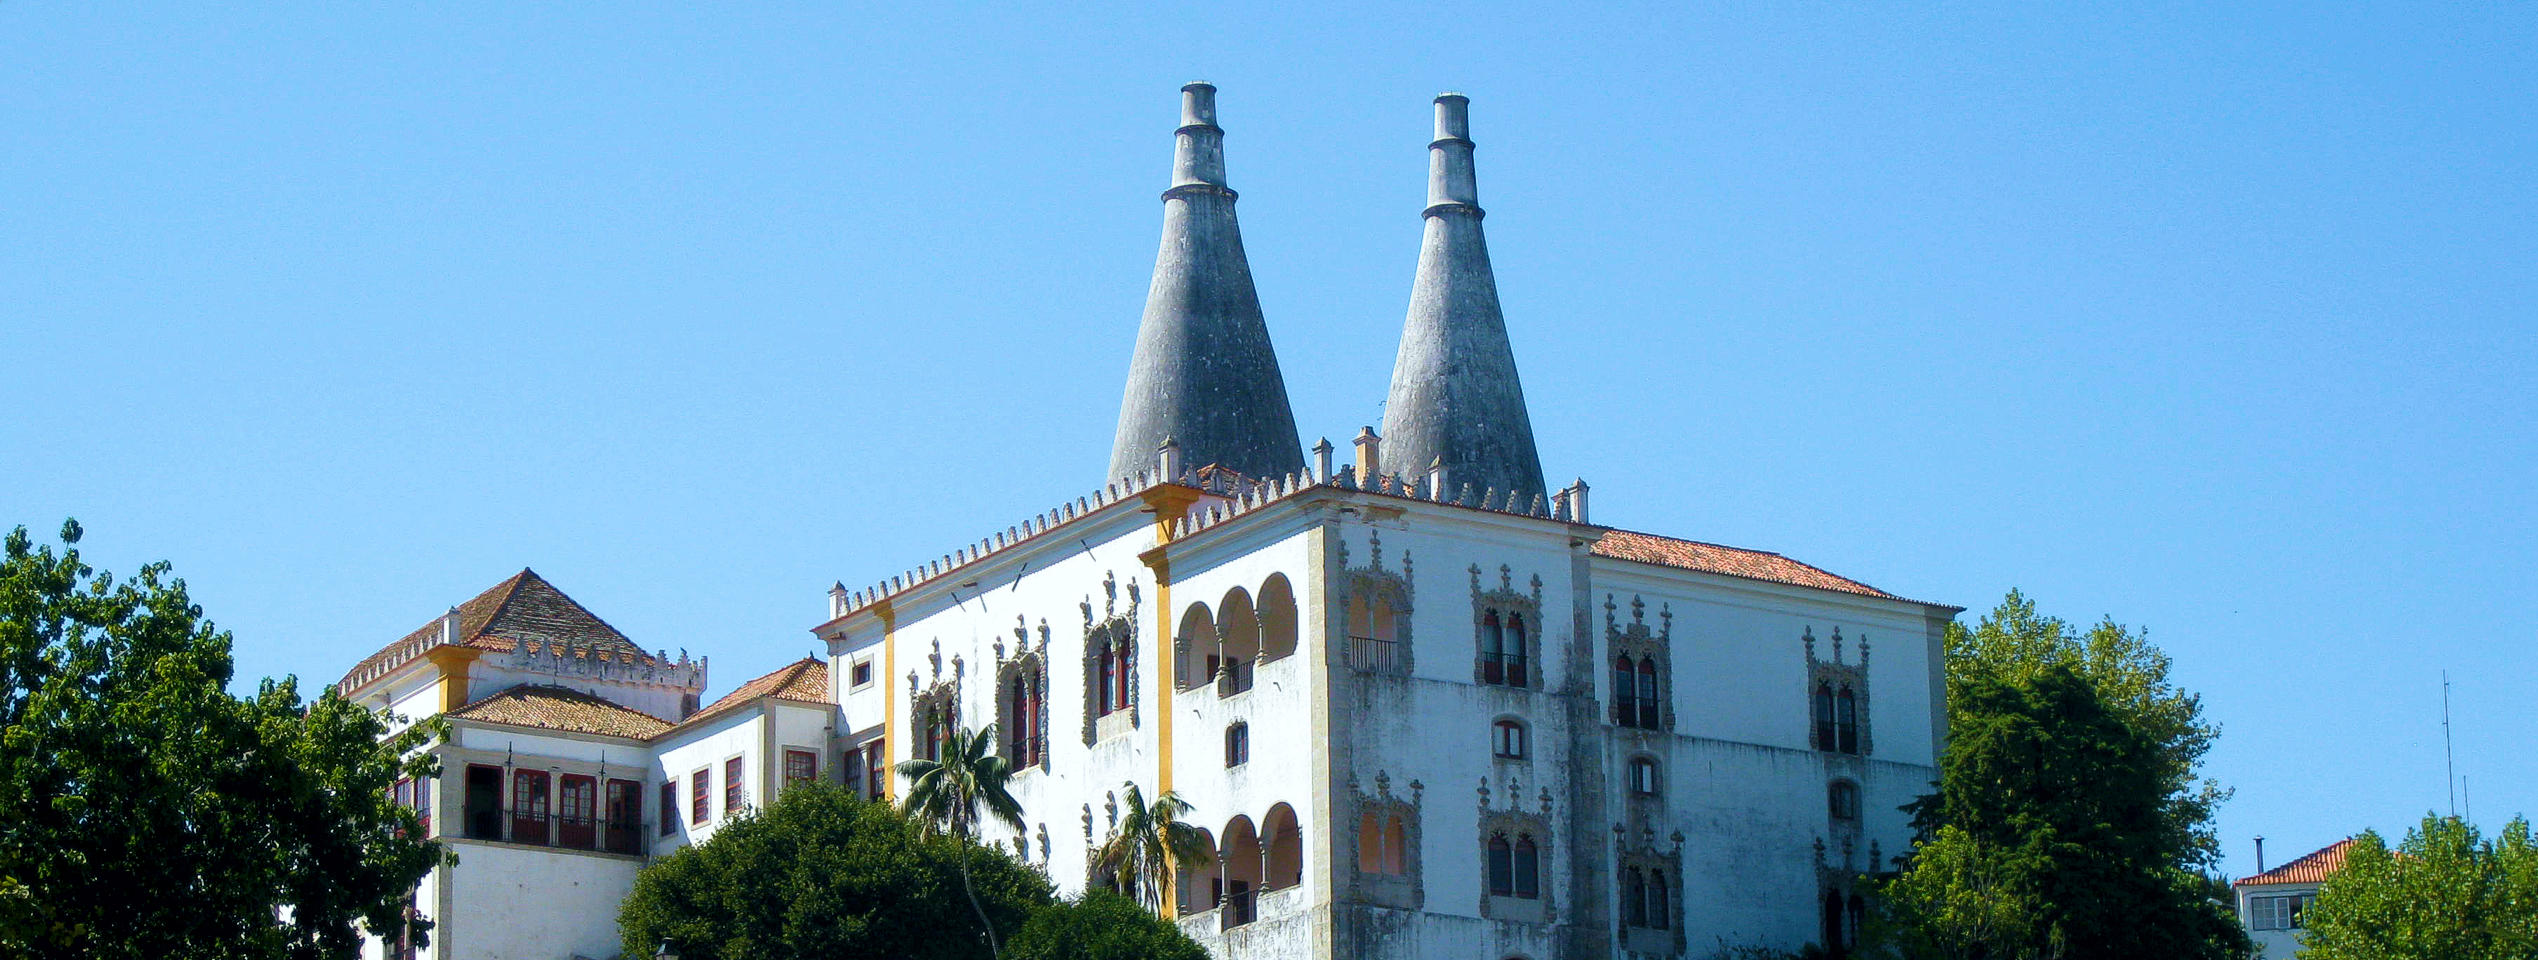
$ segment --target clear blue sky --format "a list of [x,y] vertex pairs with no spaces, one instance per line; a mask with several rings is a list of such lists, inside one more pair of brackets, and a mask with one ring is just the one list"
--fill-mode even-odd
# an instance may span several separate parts
[[1832,5],[1607,8],[1466,4],[1447,14],[1359,3],[1334,11],[1189,5],[1105,15],[1021,7],[934,20],[821,6],[273,5],[257,9],[0,4],[0,520],[49,532],[68,514],[88,525],[90,556],[119,573],[166,557],[237,641],[242,672],[321,679],[528,564],[645,644],[711,654],[717,691],[811,650],[830,581],[864,584],[1088,490],[1103,468],[1157,234],[1179,83],[1216,81],[1251,259],[1307,442],[1377,421],[1416,253],[1431,95],[1469,92],[1497,271],[1547,470],[1595,484],[1599,521],[1782,552],[1898,592],[1986,610],[2015,585],[2061,616],[2146,624],[2227,731],[2208,769],[2239,792],[2220,822],[2233,873],[2261,831],[2279,861],[2365,826],[2399,829],[2444,800],[2439,671],[2453,673],[2458,755],[2480,821],[2538,809],[2538,622],[2534,144],[2538,6]]

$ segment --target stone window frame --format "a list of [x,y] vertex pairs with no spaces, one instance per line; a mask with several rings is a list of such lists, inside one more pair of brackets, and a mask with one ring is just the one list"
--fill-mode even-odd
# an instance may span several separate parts
[[[1864,633],[1858,639],[1858,663],[1850,663],[1845,660],[1843,636],[1838,626],[1833,629],[1830,638],[1831,659],[1818,659],[1817,642],[1810,625],[1803,632],[1802,639],[1808,670],[1806,684],[1802,692],[1806,711],[1809,747],[1817,752],[1832,755],[1868,757],[1873,755],[1872,704],[1869,680],[1870,642]],[[1836,697],[1834,743],[1826,744],[1818,731],[1819,725],[1816,693],[1820,689],[1832,690]],[[1850,726],[1856,750],[1840,749],[1839,694],[1846,690],[1852,694],[1853,716]]]
[[[1414,591],[1412,585],[1413,562],[1408,549],[1402,551],[1400,572],[1384,569],[1380,530],[1369,531],[1369,563],[1364,566],[1350,566],[1344,537],[1338,545],[1341,573],[1336,607],[1342,619],[1332,659],[1359,673],[1406,677],[1413,675],[1415,664],[1413,634]],[[1367,602],[1371,620],[1373,601],[1385,600],[1394,620],[1391,648],[1383,662],[1376,663],[1369,652],[1356,650],[1357,637],[1350,631],[1349,614],[1360,600]]]
[[[1529,578],[1530,593],[1517,590],[1512,583],[1512,568],[1504,563],[1498,568],[1500,583],[1497,588],[1484,590],[1481,579],[1482,569],[1477,563],[1468,567],[1473,603],[1473,683],[1507,689],[1540,690],[1544,685],[1542,597],[1543,584],[1538,574]],[[1525,672],[1524,684],[1489,680],[1488,630],[1493,616],[1498,618],[1502,629],[1513,618],[1522,617],[1529,626],[1521,631],[1520,648],[1515,654]]]
[[[1045,619],[1038,624],[1036,645],[1023,617],[1016,615],[1014,654],[1008,658],[1006,645],[1000,638],[994,646],[996,665],[993,692],[995,721],[999,726],[999,752],[1017,772],[1051,769],[1049,731],[1051,682],[1047,650],[1051,631]],[[1019,673],[1038,689],[1038,706],[1029,753],[1035,762],[1022,764],[1022,751],[1017,748],[1020,731],[1006,728],[1006,721],[1014,712],[1011,683]]]
[[[1482,918],[1518,922],[1555,923],[1558,919],[1555,891],[1555,835],[1552,829],[1552,796],[1547,788],[1540,789],[1538,811],[1523,809],[1520,785],[1511,779],[1505,787],[1511,806],[1501,809],[1491,807],[1489,779],[1484,777],[1478,791],[1480,804],[1473,850],[1480,867],[1478,911]],[[1492,894],[1488,869],[1491,840],[1504,836],[1512,844],[1528,838],[1534,843],[1536,896],[1532,898]]]
[[[1634,839],[1621,824],[1614,825],[1614,892],[1616,909],[1613,918],[1617,941],[1634,953],[1682,954],[1686,948],[1683,857],[1684,835],[1676,830],[1662,844],[1651,829],[1643,825]],[[1666,913],[1664,926],[1630,925],[1627,878],[1634,869],[1644,875],[1661,871],[1666,878],[1665,906]]]
[[[1088,747],[1126,730],[1105,730],[1119,725],[1119,721],[1102,722],[1109,717],[1125,714],[1125,729],[1142,727],[1140,683],[1136,682],[1142,659],[1137,642],[1141,594],[1134,579],[1126,584],[1127,601],[1125,613],[1119,610],[1120,587],[1114,575],[1106,572],[1102,584],[1105,599],[1102,614],[1097,618],[1090,595],[1079,603],[1083,619],[1082,743]],[[1127,699],[1122,709],[1105,714],[1100,709],[1100,662],[1115,651],[1122,654],[1127,674]]]
[[[1626,625],[1618,621],[1615,595],[1608,592],[1604,602],[1607,648],[1605,661],[1599,663],[1598,672],[1606,674],[1609,683],[1617,688],[1612,691],[1613,708],[1606,713],[1606,722],[1619,729],[1672,731],[1676,728],[1675,685],[1671,659],[1671,603],[1661,603],[1657,630],[1652,631],[1645,620],[1644,597],[1634,594],[1631,606],[1632,620]],[[1619,681],[1604,669],[1610,661],[1627,658],[1634,666],[1653,661],[1655,680],[1654,701],[1659,711],[1659,721],[1653,726],[1644,723],[1625,725],[1621,723],[1621,706],[1626,698],[1636,698],[1636,691],[1619,689]]]
[[1821,933],[1825,916],[1821,908],[1828,899],[1837,899],[1843,904],[1844,938],[1851,944],[1857,944],[1864,907],[1861,880],[1891,875],[1878,869],[1882,854],[1879,843],[1873,839],[1868,842],[1866,870],[1856,862],[1859,852],[1856,831],[1839,837],[1839,862],[1832,861],[1826,840],[1820,836],[1813,843],[1814,864],[1818,882],[1815,903],[1809,912],[1817,914]]
[[938,759],[923,756],[934,741],[928,722],[929,712],[938,708],[942,711],[941,720],[947,732],[944,742],[948,742],[948,732],[961,730],[960,678],[956,676],[949,680],[939,680],[920,689],[917,675],[912,671],[908,678],[910,686],[909,712],[911,739],[909,755],[911,759]]
[[[1341,862],[1345,896],[1355,902],[1407,910],[1424,909],[1422,822],[1424,787],[1417,779],[1407,783],[1411,795],[1405,799],[1393,793],[1390,775],[1379,768],[1374,778],[1374,793],[1365,793],[1354,773],[1347,780],[1345,829],[1335,830],[1335,857]],[[1368,814],[1374,815],[1380,833],[1387,832],[1391,820],[1398,816],[1403,826],[1402,871],[1399,875],[1363,870],[1360,826]]]

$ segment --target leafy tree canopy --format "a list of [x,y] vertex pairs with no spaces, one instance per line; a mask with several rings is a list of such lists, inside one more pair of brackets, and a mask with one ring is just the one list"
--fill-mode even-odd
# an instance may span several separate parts
[[303,702],[292,679],[265,681],[251,698],[230,697],[231,636],[214,629],[161,562],[120,583],[80,561],[78,524],[64,523],[61,552],[34,545],[23,526],[8,534],[0,567],[0,955],[87,958],[348,958],[357,954],[359,929],[396,930],[409,892],[445,856],[387,796],[396,778],[431,774],[432,758],[416,752],[439,734],[438,724],[421,725],[390,736],[387,721],[329,691]]
[[1063,902],[1037,912],[1008,943],[1008,956],[1014,960],[1209,960],[1205,949],[1182,933],[1172,922],[1154,916],[1136,901],[1121,894],[1095,889],[1072,901]]
[[2538,853],[2526,818],[2514,818],[2495,840],[2484,839],[2475,827],[2455,818],[2428,816],[2392,852],[2377,833],[2365,831],[2347,851],[2343,867],[2322,884],[2313,903],[2304,912],[2303,960],[2530,960],[2538,957]]
[[2248,941],[2200,869],[2215,859],[2208,816],[2225,791],[2194,776],[2218,729],[2203,721],[2199,699],[2167,681],[2168,659],[2137,632],[2107,621],[2082,634],[2036,612],[2033,604],[2015,592],[1974,628],[1950,628],[1946,666],[1950,725],[1937,792],[1911,805],[1921,841],[1900,875],[1881,885],[1886,937],[1904,956],[2022,960],[2141,957],[2218,958],[2244,956]]
[[664,940],[693,960],[969,960],[991,955],[963,889],[960,863],[966,853],[977,902],[1001,936],[1011,936],[1036,912],[1054,903],[1050,881],[1008,854],[949,833],[930,831],[887,804],[863,801],[830,784],[806,784],[788,788],[770,807],[727,823],[706,842],[662,858],[641,872],[619,915],[624,950],[629,957],[650,957]]

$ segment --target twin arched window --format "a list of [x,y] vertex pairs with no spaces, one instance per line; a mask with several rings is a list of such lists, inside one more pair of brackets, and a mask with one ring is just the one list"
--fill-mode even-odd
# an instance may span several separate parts
[[1663,723],[1660,695],[1658,687],[1658,668],[1653,658],[1645,657],[1634,660],[1625,654],[1614,657],[1612,665],[1612,684],[1617,726],[1657,730]]
[[1856,754],[1860,753],[1858,698],[1847,683],[1837,689],[1830,683],[1819,683],[1813,698],[1816,748],[1823,751]]
[[1633,867],[1627,873],[1624,883],[1622,908],[1627,926],[1639,928],[1662,930],[1670,928],[1671,914],[1667,880],[1662,869],[1643,870]]
[[1383,818],[1372,810],[1361,813],[1358,835],[1358,868],[1361,873],[1398,876],[1406,873],[1406,833],[1402,816],[1397,811]]
[[1487,874],[1490,895],[1527,899],[1539,899],[1539,849],[1530,834],[1519,834],[1512,842],[1504,833],[1492,835],[1487,845]]
[[1481,678],[1484,683],[1520,687],[1530,686],[1529,649],[1526,623],[1522,612],[1509,612],[1502,621],[1500,610],[1490,609],[1484,612],[1481,628]]

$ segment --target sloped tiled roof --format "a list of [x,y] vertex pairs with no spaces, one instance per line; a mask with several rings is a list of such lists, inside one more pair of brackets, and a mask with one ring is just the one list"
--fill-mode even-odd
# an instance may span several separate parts
[[[577,650],[635,659],[652,657],[625,636],[526,567],[521,572],[457,606],[461,644],[490,652],[510,652],[522,641],[565,644]],[[442,617],[437,617],[358,663],[345,676],[346,693],[358,678],[372,678],[415,658],[417,643],[437,637],[442,628]]]
[[2273,869],[2235,881],[2234,886],[2243,886],[2298,883],[2319,883],[2342,868],[2354,839],[2348,838],[2283,864]]
[[1592,554],[1598,556],[1789,585],[1895,600],[1904,598],[1778,554],[1612,528],[1593,544]]
[[804,658],[748,682],[682,721],[678,726],[683,727],[699,723],[739,709],[762,698],[776,699],[818,705],[833,705],[827,662],[814,658]]
[[525,685],[505,689],[450,712],[448,717],[567,732],[604,735],[640,740],[648,739],[671,728],[670,723],[588,693],[557,686]]

